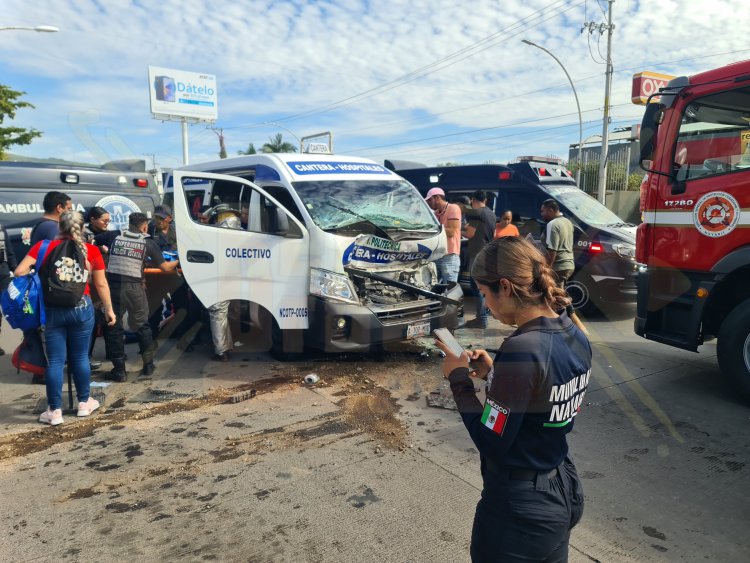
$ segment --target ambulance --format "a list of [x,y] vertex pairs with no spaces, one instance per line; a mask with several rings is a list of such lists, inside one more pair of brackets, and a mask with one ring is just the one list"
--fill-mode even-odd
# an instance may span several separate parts
[[[253,154],[174,169],[165,189],[165,202],[173,207],[182,272],[190,288],[206,307],[225,300],[249,301],[251,322],[270,336],[272,356],[284,359],[295,357],[307,347],[332,352],[364,352],[381,350],[384,343],[422,337],[438,327],[456,328],[462,316],[462,291],[458,284],[439,284],[434,262],[446,253],[447,238],[440,224],[415,187],[380,164],[360,158],[331,154]],[[242,229],[227,229],[205,222],[206,207],[234,210],[241,218]]]

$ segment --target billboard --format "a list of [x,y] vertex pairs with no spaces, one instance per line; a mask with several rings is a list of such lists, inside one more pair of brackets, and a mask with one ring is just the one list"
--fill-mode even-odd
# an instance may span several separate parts
[[631,95],[631,102],[637,105],[646,105],[649,96],[657,92],[661,88],[665,87],[675,76],[656,73],[648,71],[645,71],[640,73],[633,75]]
[[213,75],[149,66],[148,71],[149,82],[150,104],[151,111],[155,118],[164,119],[180,119],[185,118],[190,121],[209,122],[214,123],[218,116],[218,105],[216,79]]

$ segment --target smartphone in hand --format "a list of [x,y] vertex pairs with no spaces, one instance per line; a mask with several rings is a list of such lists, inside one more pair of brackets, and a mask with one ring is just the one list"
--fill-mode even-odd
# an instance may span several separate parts
[[447,328],[438,328],[432,331],[434,336],[447,346],[449,351],[456,356],[460,356],[464,353],[464,349]]

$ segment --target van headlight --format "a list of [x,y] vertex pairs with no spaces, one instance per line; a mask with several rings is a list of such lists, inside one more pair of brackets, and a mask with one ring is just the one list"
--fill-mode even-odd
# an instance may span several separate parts
[[625,243],[617,243],[612,245],[613,250],[620,256],[622,257],[635,258],[635,246],[631,244]]
[[355,304],[359,304],[358,296],[348,276],[327,271],[312,267],[310,277],[310,294],[332,299],[343,301]]

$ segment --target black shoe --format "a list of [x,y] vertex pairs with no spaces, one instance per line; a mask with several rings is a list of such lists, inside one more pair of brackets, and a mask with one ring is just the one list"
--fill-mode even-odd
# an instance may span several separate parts
[[475,318],[471,320],[466,322],[462,328],[475,329],[484,329],[488,328],[488,320],[483,320],[479,318]]
[[102,362],[97,360],[90,359],[89,361],[90,363],[90,367],[91,371],[99,370],[102,366]]
[[117,382],[123,382],[127,381],[127,376],[128,378],[127,372],[123,369],[114,368],[103,377],[107,380]]
[[0,356],[5,355],[5,353],[4,349],[0,348]]
[[140,375],[143,376],[152,376],[155,371],[155,363],[151,362],[144,365]]
[[228,362],[229,360],[229,356],[228,352],[225,352],[221,354],[215,354],[212,356],[212,360],[217,361],[224,363]]

